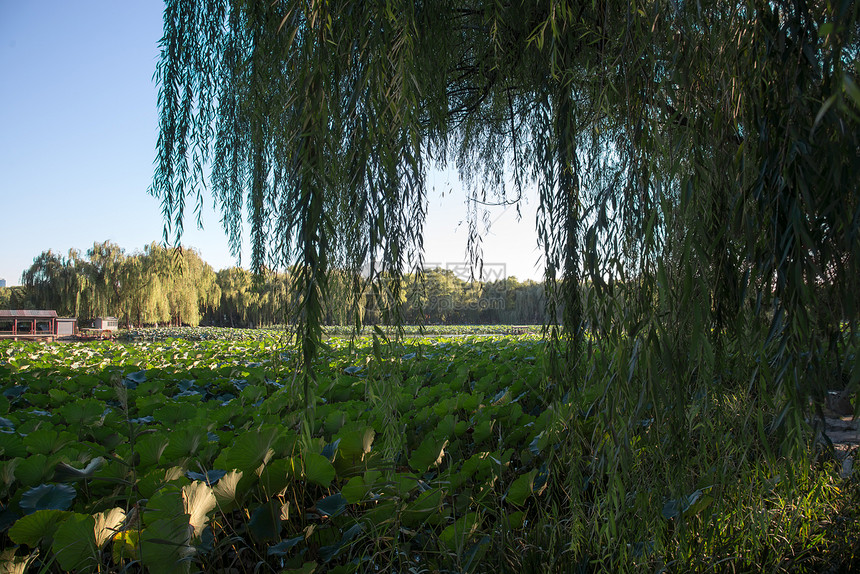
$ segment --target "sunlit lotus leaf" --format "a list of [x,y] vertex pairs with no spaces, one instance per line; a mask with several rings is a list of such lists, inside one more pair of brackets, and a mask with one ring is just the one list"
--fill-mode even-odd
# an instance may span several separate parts
[[112,539],[122,524],[126,517],[126,511],[118,506],[114,508],[94,515],[95,522],[94,529],[96,542],[100,550],[108,542]]
[[195,537],[199,537],[209,520],[209,513],[213,511],[217,505],[217,501],[211,487],[200,481],[196,481],[182,488],[182,496],[184,504],[184,512],[190,516],[189,522],[194,529],[194,533]]
[[35,549],[43,540],[52,538],[58,526],[72,513],[67,511],[57,510],[39,510],[20,518],[11,526],[8,532],[10,539],[17,544],[26,545]]
[[61,510],[66,510],[70,508],[76,495],[76,491],[73,487],[62,484],[43,484],[36,487],[29,489],[21,498],[19,505],[24,512],[28,514],[40,510],[52,509]]
[[213,493],[222,512],[229,512],[236,508],[240,495],[238,491],[238,485],[243,475],[243,471],[233,471],[229,472],[223,477],[212,488]]
[[169,402],[173,399],[165,399],[166,404],[155,410],[153,414],[156,420],[169,427],[174,427],[193,419],[198,415],[197,406],[191,403],[185,402]]
[[25,574],[30,564],[38,555],[38,553],[34,553],[27,555],[20,556],[16,555],[16,548],[10,547],[0,552],[0,574]]
[[70,400],[72,396],[69,393],[62,389],[57,388],[48,389],[48,394],[52,401],[55,406],[59,406]]

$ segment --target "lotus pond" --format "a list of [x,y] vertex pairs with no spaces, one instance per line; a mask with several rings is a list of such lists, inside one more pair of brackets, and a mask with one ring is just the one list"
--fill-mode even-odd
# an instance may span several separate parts
[[[647,423],[630,435],[644,477],[640,484],[613,484],[612,472],[602,462],[613,443],[594,408],[602,389],[586,389],[560,401],[548,401],[543,342],[536,336],[449,339],[417,338],[393,347],[371,339],[331,340],[320,361],[313,404],[306,404],[291,352],[273,336],[192,340],[176,338],[130,343],[0,343],[0,560],[9,571],[292,572],[410,572],[599,569],[597,559],[650,569],[700,555],[716,563],[728,551],[703,525],[736,537],[746,520],[760,521],[754,529],[795,540],[817,536],[808,546],[827,542],[821,521],[855,491],[839,485],[828,469],[798,474],[789,490],[766,469],[749,473],[749,482],[737,490],[696,469],[687,493],[679,498],[654,479],[658,462],[636,439],[648,435]],[[635,533],[606,531],[609,513],[628,513]],[[798,507],[796,497],[815,497]],[[726,508],[750,513],[739,517]]]

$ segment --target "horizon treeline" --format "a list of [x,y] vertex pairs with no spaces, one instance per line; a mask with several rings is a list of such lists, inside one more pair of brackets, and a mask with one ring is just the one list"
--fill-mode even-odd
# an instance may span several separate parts
[[[264,327],[284,323],[285,313],[295,302],[290,273],[265,270],[257,274],[236,266],[216,271],[192,248],[167,248],[154,242],[129,254],[116,244],[107,241],[95,244],[85,253],[72,249],[65,256],[50,250],[42,252],[22,275],[21,286],[0,288],[0,309],[55,309],[60,316],[76,317],[82,323],[101,316],[116,316],[123,327],[162,325],[209,325],[239,327]],[[542,324],[545,319],[544,283],[502,276],[492,281],[466,281],[453,269],[424,269],[423,278],[408,274],[396,295],[378,284],[370,288],[362,278],[340,270],[331,271],[328,279],[334,296],[326,308],[325,323],[329,325],[376,324],[394,322],[392,296],[400,299],[400,319],[407,324]]]

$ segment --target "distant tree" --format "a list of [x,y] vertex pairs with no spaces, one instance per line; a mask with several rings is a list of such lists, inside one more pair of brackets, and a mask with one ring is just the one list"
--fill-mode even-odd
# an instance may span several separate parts
[[48,250],[35,258],[32,265],[22,274],[22,283],[27,289],[27,296],[32,306],[36,308],[56,310],[60,316],[77,316],[80,303],[80,296],[83,279],[80,274],[80,261],[78,253],[72,249],[67,259]]
[[111,316],[121,310],[123,297],[122,290],[122,269],[126,259],[124,251],[120,246],[109,241],[100,243],[96,242],[91,249],[87,250],[87,259],[79,263],[81,273],[83,277],[81,293],[82,302],[78,315],[86,320],[101,316]]

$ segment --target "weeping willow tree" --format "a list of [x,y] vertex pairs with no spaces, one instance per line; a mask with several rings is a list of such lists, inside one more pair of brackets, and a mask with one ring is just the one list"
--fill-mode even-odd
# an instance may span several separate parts
[[[665,429],[664,453],[686,443],[689,401],[719,389],[737,389],[784,415],[757,429],[774,433],[802,421],[810,396],[824,392],[820,367],[830,357],[858,378],[840,353],[844,330],[855,330],[860,288],[860,42],[860,5],[849,1],[581,1],[489,2],[167,0],[159,66],[160,135],[153,192],[162,202],[167,234],[181,235],[190,200],[199,212],[207,186],[223,214],[223,226],[237,250],[245,213],[250,227],[253,268],[291,266],[297,302],[292,311],[308,377],[304,395],[313,391],[312,369],[333,268],[353,273],[358,293],[382,276],[393,291],[391,318],[399,320],[399,279],[422,268],[428,169],[455,165],[468,191],[472,229],[486,203],[515,203],[532,190],[538,197],[537,231],[545,256],[546,317],[559,318],[545,329],[552,356],[545,381],[556,401],[591,384],[604,388],[601,413],[617,447],[615,462],[629,455],[630,421],[655,420]],[[480,238],[473,234],[471,250],[480,259]]]
[[[411,271],[421,276],[428,170],[456,166],[468,192],[472,253],[480,260],[479,211],[488,203],[516,204],[527,192],[538,195],[537,232],[545,257],[546,336],[550,353],[542,396],[553,403],[574,451],[590,445],[590,468],[574,457],[560,462],[571,483],[564,492],[574,524],[595,524],[596,548],[608,548],[624,523],[634,537],[641,522],[626,522],[629,496],[655,496],[655,484],[669,485],[674,501],[715,468],[712,484],[736,479],[730,462],[802,453],[810,397],[821,396],[836,369],[856,388],[860,373],[845,355],[845,332],[855,335],[860,287],[860,4],[843,0],[488,2],[167,0],[159,66],[160,138],[152,193],[162,200],[167,236],[180,237],[191,203],[199,214],[207,187],[221,209],[223,226],[236,250],[246,213],[250,229],[253,268],[289,268],[295,299],[290,309],[305,370],[304,399],[313,403],[315,357],[335,271],[352,278],[355,305],[368,293],[386,292],[388,321],[400,321],[402,279]],[[573,423],[560,405],[585,388],[604,389],[597,405],[599,423]],[[606,505],[587,505],[580,472],[602,477]],[[748,397],[749,411],[731,412],[736,396]],[[587,542],[582,530],[570,533],[570,549]],[[638,504],[640,520],[651,520],[650,508],[661,505]],[[698,471],[677,472],[699,456]],[[702,427],[733,442],[700,434]]]
[[[586,329],[621,319],[631,340],[651,329],[657,337],[684,335],[693,347],[706,344],[718,360],[726,339],[736,339],[751,315],[762,318],[784,343],[780,356],[788,357],[857,315],[858,261],[858,8],[853,2],[764,1],[691,3],[672,0],[648,2],[259,2],[167,0],[157,75],[161,116],[157,165],[152,192],[162,201],[167,233],[182,234],[189,197],[199,210],[208,181],[233,248],[237,249],[245,212],[250,224],[253,267],[295,265],[301,344],[308,362],[314,355],[332,268],[356,272],[369,263],[371,280],[381,275],[397,280],[404,272],[421,267],[428,168],[455,163],[469,189],[473,208],[487,202],[516,202],[527,187],[539,193],[539,239],[545,251],[549,317],[562,316],[562,326],[548,330],[552,340],[563,338],[567,370],[580,358]],[[623,318],[606,313],[605,307],[625,300]],[[594,297],[582,297],[585,278],[595,286]],[[818,312],[826,294],[827,312]]]

